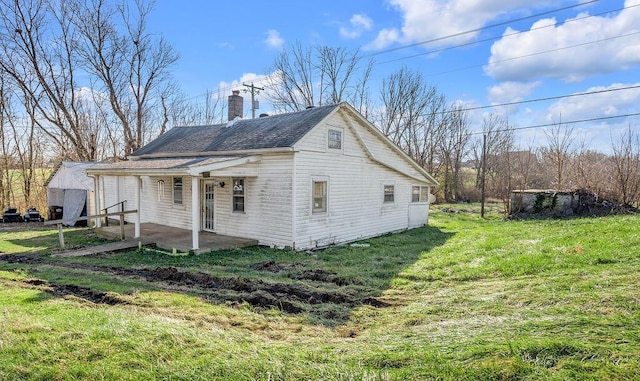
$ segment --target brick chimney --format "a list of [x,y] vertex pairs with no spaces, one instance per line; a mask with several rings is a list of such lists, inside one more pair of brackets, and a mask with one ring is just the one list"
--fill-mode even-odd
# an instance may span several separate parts
[[241,91],[237,90],[233,90],[232,94],[228,98],[228,120],[231,121],[238,117],[243,118],[243,97],[239,95]]

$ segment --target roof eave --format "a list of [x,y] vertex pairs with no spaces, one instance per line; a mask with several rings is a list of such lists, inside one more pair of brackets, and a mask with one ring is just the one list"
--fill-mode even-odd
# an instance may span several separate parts
[[250,155],[257,154],[280,153],[288,153],[294,151],[294,147],[274,147],[272,148],[268,148],[244,150],[220,151],[189,152],[171,153],[157,153],[140,155],[130,158],[134,160],[141,159],[164,158],[200,157],[201,156],[217,156]]
[[371,122],[365,118],[354,108],[350,104],[346,102],[342,102],[340,105],[345,107],[352,115],[354,115],[364,123],[373,133],[377,135],[382,139],[387,142],[390,147],[404,158],[419,172],[428,180],[427,183],[430,183],[431,186],[436,186],[440,185],[438,181],[430,174],[410,157],[401,149],[395,144],[375,126]]

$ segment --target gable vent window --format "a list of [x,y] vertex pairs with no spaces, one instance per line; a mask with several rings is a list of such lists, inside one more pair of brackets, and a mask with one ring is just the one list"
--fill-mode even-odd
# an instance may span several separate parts
[[183,203],[183,182],[181,177],[175,177],[177,178],[173,178],[173,201],[174,205],[182,205]]
[[328,132],[328,148],[333,149],[342,149],[342,133],[341,131],[333,130],[330,129]]
[[233,178],[233,212],[237,212],[244,213],[245,211],[245,186],[243,178]]

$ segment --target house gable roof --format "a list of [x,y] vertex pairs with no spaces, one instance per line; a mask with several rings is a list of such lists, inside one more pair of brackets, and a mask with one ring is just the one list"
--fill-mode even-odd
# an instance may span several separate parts
[[224,124],[187,127],[175,127],[133,153],[132,156],[142,157],[147,156],[172,156],[178,154],[192,153],[241,151],[291,147],[330,114],[337,109],[339,105],[316,107],[292,113],[281,114],[253,119],[240,119]]

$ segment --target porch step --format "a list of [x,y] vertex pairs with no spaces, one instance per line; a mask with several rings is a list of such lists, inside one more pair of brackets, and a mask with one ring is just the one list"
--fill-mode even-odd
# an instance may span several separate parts
[[[126,251],[138,248],[139,242],[140,241],[131,239],[122,241],[113,242],[101,245],[86,247],[81,249],[67,250],[50,255],[53,257],[75,257],[99,254],[109,252],[113,252]],[[157,244],[150,242],[143,242],[142,246],[149,247],[155,247]]]

